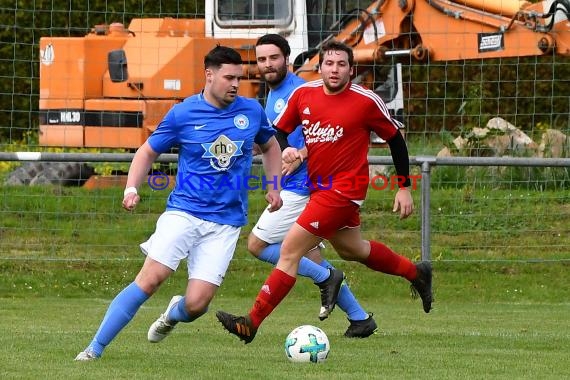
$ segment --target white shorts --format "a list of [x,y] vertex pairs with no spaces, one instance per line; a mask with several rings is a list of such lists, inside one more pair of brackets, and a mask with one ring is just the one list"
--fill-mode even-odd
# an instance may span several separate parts
[[[304,196],[287,190],[282,190],[280,194],[284,205],[278,210],[274,212],[270,212],[266,208],[253,228],[252,233],[261,240],[269,244],[282,243],[286,234],[302,212],[309,199],[309,195]],[[320,242],[319,246],[324,249],[324,244]]]
[[199,279],[219,286],[222,282],[230,262],[233,257],[241,228],[207,221],[197,218],[187,213],[178,211],[165,211],[158,219],[155,231],[148,240],[140,245],[142,252],[149,257],[175,271],[183,259],[187,259],[188,279]]
[[269,244],[273,244],[282,242],[287,232],[296,221],[298,217],[304,209],[309,199],[308,195],[304,196],[288,191],[284,190],[280,193],[283,203],[282,207],[275,212],[271,212],[266,208],[253,228],[252,233],[261,240]]

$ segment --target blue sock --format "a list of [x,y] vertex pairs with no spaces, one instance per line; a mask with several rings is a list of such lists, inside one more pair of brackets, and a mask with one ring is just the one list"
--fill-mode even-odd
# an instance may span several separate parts
[[[331,275],[328,269],[323,267],[304,257],[302,257],[299,264],[298,274],[302,276],[311,278],[316,284],[324,281]],[[281,244],[271,244],[262,250],[258,258],[263,261],[271,263],[275,265],[279,259]]]
[[[346,281],[344,281],[339,292],[337,300],[337,304],[341,310],[345,312],[350,320],[364,320],[368,318],[368,314],[361,306],[350,289]],[[334,268],[328,261],[323,259],[320,264],[322,266],[326,268]]]
[[207,308],[200,314],[195,316],[191,316],[187,311],[185,305],[185,296],[176,304],[176,306],[171,309],[167,317],[168,321],[173,322],[187,322],[185,323],[191,322],[203,315],[207,312]]
[[329,262],[325,259],[323,258],[319,265],[325,268],[330,269],[334,269],[335,267]]
[[299,275],[311,278],[315,284],[322,282],[326,280],[330,277],[331,273],[328,268],[323,267],[309,259],[305,257],[302,257],[299,263],[298,272]]
[[270,263],[274,265],[277,264],[280,254],[281,244],[271,244],[264,248],[261,252],[258,258],[263,261]]
[[105,348],[117,335],[132,319],[140,307],[149,297],[149,296],[133,282],[125,288],[113,299],[97,332],[89,347],[91,347],[97,356],[101,356]]

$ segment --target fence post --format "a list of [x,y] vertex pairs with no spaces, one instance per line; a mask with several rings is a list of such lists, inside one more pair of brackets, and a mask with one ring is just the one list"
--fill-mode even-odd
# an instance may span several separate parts
[[416,161],[421,164],[421,200],[420,204],[421,210],[421,257],[422,261],[431,261],[431,245],[430,236],[431,232],[430,227],[430,205],[431,201],[430,196],[431,185],[430,181],[431,167],[436,161],[436,157],[416,157]]

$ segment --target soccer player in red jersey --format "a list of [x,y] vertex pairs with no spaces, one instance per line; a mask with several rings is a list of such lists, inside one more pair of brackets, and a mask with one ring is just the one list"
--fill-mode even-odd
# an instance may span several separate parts
[[[261,323],[286,296],[295,284],[299,261],[304,254],[326,238],[344,260],[360,262],[375,271],[403,277],[410,281],[412,288],[421,297],[424,310],[427,314],[431,310],[432,296],[432,265],[426,261],[415,264],[407,258],[396,253],[380,242],[364,240],[361,235],[359,209],[366,197],[368,185],[368,162],[367,157],[370,132],[374,132],[388,143],[397,174],[405,179],[396,194],[393,209],[400,212],[400,218],[407,218],[413,211],[413,201],[409,188],[409,156],[405,141],[399,131],[400,123],[391,117],[386,106],[380,97],[372,91],[350,81],[353,70],[354,55],[351,48],[340,42],[332,40],[322,46],[319,57],[321,79],[301,85],[291,95],[284,109],[274,121],[282,140],[299,125],[303,125],[311,190],[310,199],[301,215],[288,232],[283,242],[278,263],[264,283],[250,312],[245,316],[236,316],[219,310],[216,316],[226,329],[247,343],[252,341]],[[305,159],[299,150],[289,147],[283,151],[283,159],[287,162]],[[330,288],[330,306],[334,307],[339,288],[332,284]]]

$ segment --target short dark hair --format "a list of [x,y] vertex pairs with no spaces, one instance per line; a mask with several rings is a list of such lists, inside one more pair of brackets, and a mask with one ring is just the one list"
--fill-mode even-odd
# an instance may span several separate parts
[[319,64],[323,63],[325,53],[329,51],[343,51],[347,53],[349,66],[352,67],[354,63],[354,54],[352,48],[342,42],[335,40],[329,40],[322,45],[319,52]]
[[271,44],[277,46],[281,51],[284,57],[288,57],[292,51],[288,42],[285,38],[278,34],[266,34],[258,39],[255,46],[266,45]]
[[218,45],[210,51],[204,58],[204,65],[206,69],[214,67],[216,68],[220,68],[222,64],[243,64],[241,56],[237,51],[232,48],[224,46]]

